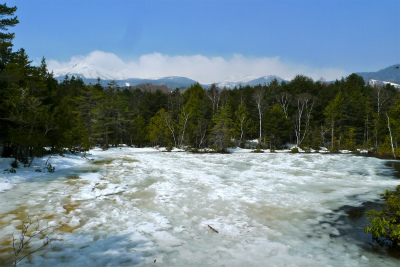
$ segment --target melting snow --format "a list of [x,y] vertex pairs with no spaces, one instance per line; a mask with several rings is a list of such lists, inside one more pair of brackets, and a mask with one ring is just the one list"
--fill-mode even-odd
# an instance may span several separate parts
[[[89,157],[97,160],[90,162],[79,157],[53,158],[56,173],[29,174],[22,169],[17,169],[17,174],[2,175],[1,180],[13,186],[4,186],[0,198],[1,203],[8,203],[0,208],[0,251],[24,215],[29,215],[43,223],[59,226],[51,245],[33,255],[29,260],[22,262],[19,266],[257,266],[381,266],[398,266],[400,261],[392,258],[382,258],[341,237],[340,232],[333,224],[335,218],[326,215],[345,205],[358,206],[365,201],[376,200],[382,191],[395,187],[399,182],[393,178],[393,170],[385,165],[385,160],[349,155],[262,153],[241,153],[249,150],[234,149],[232,154],[191,154],[184,152],[165,153],[154,149],[137,149],[123,148],[104,151],[94,149]],[[0,252],[0,262],[9,254]]]

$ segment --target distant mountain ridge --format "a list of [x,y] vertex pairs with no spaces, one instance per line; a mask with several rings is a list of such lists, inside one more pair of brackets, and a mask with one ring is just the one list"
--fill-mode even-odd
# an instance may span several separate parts
[[[185,88],[189,87],[197,82],[197,81],[184,77],[174,76],[166,77],[155,79],[144,79],[138,78],[120,79],[104,79],[105,75],[99,76],[101,85],[106,86],[112,81],[115,81],[120,87],[133,86],[143,84],[164,85],[170,88]],[[245,79],[241,81],[234,82],[226,81],[215,83],[218,87],[223,88],[233,89],[234,87],[245,86],[249,85],[254,86],[260,84],[268,84],[275,79],[280,83],[285,80],[277,76],[273,75],[266,76],[252,79]],[[99,80],[96,78],[87,78],[83,75],[78,73],[67,73],[64,75],[60,75],[56,76],[54,73],[54,77],[60,82],[65,79],[65,76],[68,75],[69,77],[73,76],[81,78],[85,84],[96,84]],[[200,84],[204,87],[207,88],[211,86],[211,84]]]
[[[172,77],[167,77],[156,79],[143,79],[139,78],[121,79],[122,80],[114,79],[102,79],[99,76],[100,80],[100,85],[107,86],[111,81],[115,81],[120,87],[133,86],[144,84],[151,84],[159,86],[160,85],[164,85],[170,88],[185,88],[189,87],[193,84],[197,83],[196,81],[185,77],[171,76]],[[66,75],[70,77],[73,75],[82,79],[85,84],[96,84],[99,80],[96,78],[87,78],[80,74],[69,73],[71,74],[66,74],[62,76],[54,76],[59,81],[64,80]]]
[[[186,88],[198,82],[187,77],[172,76],[160,78],[131,78],[129,72],[126,70],[110,72],[103,69],[95,64],[86,62],[80,62],[72,66],[53,70],[53,75],[58,81],[62,81],[66,75],[79,77],[87,84],[91,83],[94,84],[98,82],[98,78],[102,79],[100,82],[103,86],[107,86],[111,81],[115,81],[120,87],[133,86],[141,84],[165,85],[169,88]],[[367,83],[374,84],[383,84],[388,83],[395,84],[396,88],[400,83],[400,68],[397,68],[400,64],[397,64],[375,72],[360,72],[355,74],[362,76]],[[215,82],[218,87],[231,89],[235,87],[244,86],[251,86],[269,84],[275,79],[280,83],[285,80],[275,75],[267,75],[269,76],[258,77],[250,76],[238,78],[233,78],[230,80]],[[206,88],[212,85],[210,84],[200,84]]]
[[372,80],[380,81],[384,83],[391,83],[400,84],[400,64],[396,64],[375,72],[363,72],[355,73],[358,75],[363,77],[366,82],[368,82]]

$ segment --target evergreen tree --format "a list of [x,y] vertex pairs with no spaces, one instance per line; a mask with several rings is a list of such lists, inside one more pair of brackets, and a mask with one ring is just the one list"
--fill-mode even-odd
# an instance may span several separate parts
[[213,140],[217,151],[222,152],[227,152],[227,148],[231,145],[231,139],[233,132],[233,123],[230,117],[231,112],[230,110],[230,106],[227,104],[222,107],[220,107],[216,115],[213,119],[214,126],[211,131]]
[[164,118],[166,113],[164,109],[160,109],[156,114],[155,116],[151,118],[149,128],[149,138],[151,142],[155,145],[164,145],[168,144],[168,136],[169,130],[166,122]]
[[[88,138],[86,142],[85,147],[89,147],[95,144],[95,138],[96,134],[94,131],[94,124],[97,118],[98,112],[98,103],[101,97],[101,94],[92,84],[80,89],[80,95],[74,99],[75,105],[75,111],[81,124],[83,124],[87,132],[87,136]],[[85,136],[86,136],[86,133],[81,133]]]
[[15,33],[8,32],[9,28],[13,27],[19,23],[17,16],[14,16],[15,11],[18,10],[16,6],[12,7],[8,7],[6,3],[4,4],[0,4],[0,71],[2,71],[5,67],[12,59],[13,55],[12,50],[13,45],[12,42],[15,36]]
[[333,152],[334,148],[335,130],[342,118],[342,109],[344,100],[343,95],[341,91],[339,91],[339,92],[335,98],[335,99],[331,101],[324,111],[324,114],[326,118],[326,122],[330,125],[331,133],[331,149]]
[[269,143],[269,148],[271,149],[279,147],[285,141],[287,141],[292,127],[291,123],[289,119],[285,117],[285,114],[278,103],[277,103],[266,113],[264,125],[265,130],[264,130],[267,142]]
[[199,84],[195,84],[185,91],[182,97],[185,104],[182,109],[179,117],[180,139],[180,146],[184,145],[188,145],[194,147],[199,147],[204,141],[206,135],[208,122],[207,113],[206,95],[204,90]]

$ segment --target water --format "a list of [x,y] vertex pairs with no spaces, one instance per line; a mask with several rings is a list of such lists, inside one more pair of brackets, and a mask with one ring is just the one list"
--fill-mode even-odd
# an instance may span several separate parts
[[85,166],[79,171],[49,178],[44,183],[39,178],[31,182],[21,184],[11,190],[0,193],[0,201],[7,204],[0,207],[1,251],[0,266],[10,254],[5,248],[12,232],[16,230],[20,219],[27,215],[37,219],[44,225],[59,227],[50,246],[34,254],[18,266],[259,266],[399,266],[399,259],[372,249],[370,237],[362,232],[366,220],[355,223],[352,217],[364,212],[366,204],[379,202],[379,194],[388,189],[394,189],[399,182],[395,177],[396,171],[385,160],[348,155],[294,154],[271,153],[259,154],[244,153],[222,154],[201,154],[146,152],[136,149],[124,149],[105,152],[95,151],[103,160]]

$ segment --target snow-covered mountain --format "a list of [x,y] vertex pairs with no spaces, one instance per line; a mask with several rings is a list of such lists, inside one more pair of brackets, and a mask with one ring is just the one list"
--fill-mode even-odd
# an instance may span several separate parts
[[400,85],[395,83],[384,81],[377,80],[373,79],[371,79],[367,82],[369,82],[369,84],[373,86],[374,85],[384,85],[388,84],[393,86],[394,87],[398,89],[400,89]]
[[[149,79],[128,77],[130,76],[125,74],[128,72],[110,72],[92,63],[84,62],[80,62],[72,66],[53,70],[54,77],[60,81],[64,79],[66,75],[80,77],[86,83],[96,83],[98,78],[100,78],[103,85],[107,85],[111,81],[116,81],[120,87],[128,86],[132,86],[145,83],[151,83],[155,85],[165,85],[171,88],[181,88],[188,87],[198,81],[196,81],[185,77],[173,76]],[[275,79],[279,82],[283,81],[283,79],[273,75],[258,77],[253,76],[237,77],[233,77],[230,79],[220,82],[214,82],[218,87],[231,89],[235,87],[244,86],[248,85],[252,86],[260,84],[268,84]],[[207,87],[211,86],[211,84],[202,84],[202,86]]]
[[366,82],[368,82],[371,84],[390,84],[397,88],[400,88],[400,64],[397,64],[393,65],[375,72],[360,72],[355,74],[362,76]]
[[[165,85],[171,88],[185,88],[197,82],[197,81],[184,77],[174,76],[159,78],[134,78],[132,72],[128,70],[110,71],[102,68],[92,63],[86,62],[79,62],[72,66],[62,68],[53,70],[54,77],[59,81],[63,80],[66,75],[80,77],[86,83],[96,83],[98,78],[100,78],[103,85],[107,85],[111,81],[116,81],[120,87],[128,86],[132,86],[145,83],[151,83],[155,85]],[[388,83],[400,89],[400,72],[398,68],[399,64],[397,64],[376,72],[371,72],[355,73],[365,78],[363,79],[371,84],[386,84]],[[215,83],[218,87],[231,89],[235,87],[246,86],[248,85],[253,86],[260,84],[270,84],[275,78],[279,83],[285,80],[275,75],[267,75],[269,76],[258,77],[252,76],[236,77],[232,77],[224,81],[215,81]],[[210,84],[201,84],[206,88],[212,85]]]
[[117,73],[112,73],[92,63],[84,62],[79,62],[72,66],[53,70],[54,77],[65,77],[66,75],[70,76],[75,75],[73,76],[89,79],[95,79],[99,78],[103,80],[121,80],[127,78]]
[[233,89],[234,87],[247,86],[247,85],[251,86],[255,86],[261,84],[261,85],[266,84],[270,84],[275,78],[280,84],[283,80],[283,79],[277,76],[273,75],[267,75],[269,76],[258,77],[250,76],[244,77],[236,81],[230,81],[228,80],[221,82],[216,83],[218,87],[223,88],[225,87],[229,89]]

